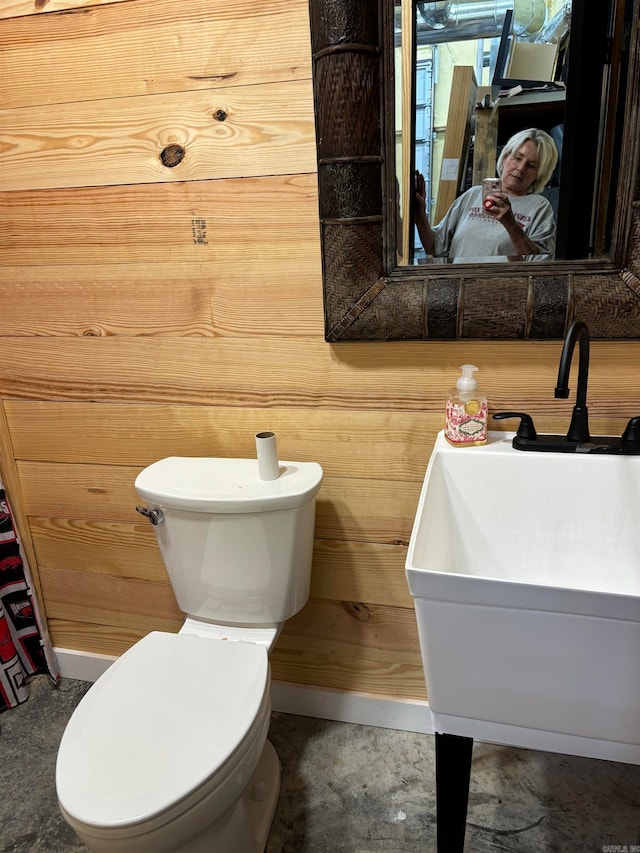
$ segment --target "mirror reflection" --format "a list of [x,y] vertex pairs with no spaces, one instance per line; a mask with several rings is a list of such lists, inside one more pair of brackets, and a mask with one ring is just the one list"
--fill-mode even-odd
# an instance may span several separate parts
[[[569,215],[562,193],[562,167],[568,87],[577,86],[569,72],[572,14],[571,0],[437,0],[429,2],[402,1],[395,14],[395,70],[396,92],[395,120],[397,208],[396,243],[398,265],[538,260],[573,257],[556,239],[558,222]],[[591,169],[593,185],[591,216],[585,227],[582,257],[606,254],[607,188],[596,171],[606,151],[606,99],[593,92],[592,104],[598,141]]]

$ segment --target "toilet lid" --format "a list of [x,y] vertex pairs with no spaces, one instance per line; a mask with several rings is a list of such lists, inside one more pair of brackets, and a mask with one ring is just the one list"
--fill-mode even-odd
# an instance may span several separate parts
[[266,648],[249,643],[214,640],[191,635],[151,632],[116,661],[86,694],[74,712],[65,731],[58,755],[56,778],[59,801],[69,815],[87,825],[108,827],[125,826],[147,820],[174,805],[220,770],[242,744],[257,717],[269,686],[269,666]]

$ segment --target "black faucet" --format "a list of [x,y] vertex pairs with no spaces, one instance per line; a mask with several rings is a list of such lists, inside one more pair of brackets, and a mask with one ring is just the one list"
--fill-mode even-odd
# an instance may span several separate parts
[[587,402],[586,404],[589,363],[589,335],[587,327],[584,322],[577,320],[572,323],[566,336],[561,355],[557,381],[554,394],[555,398],[567,399],[570,391],[568,384],[573,353],[576,342],[579,342],[579,365],[576,401],[572,414],[570,426],[566,437],[567,441],[572,441],[585,443],[590,441]]
[[579,361],[576,400],[572,413],[570,425],[566,436],[558,435],[539,435],[536,431],[531,415],[519,412],[500,412],[493,415],[493,419],[520,418],[520,423],[512,444],[515,449],[526,451],[538,451],[573,452],[603,454],[640,455],[640,416],[632,417],[621,437],[605,436],[592,437],[589,430],[587,400],[587,393],[589,362],[589,335],[586,323],[577,319],[571,325],[567,333],[561,354],[557,382],[554,394],[556,398],[568,399],[569,391],[568,383],[573,353],[577,342],[579,346]]

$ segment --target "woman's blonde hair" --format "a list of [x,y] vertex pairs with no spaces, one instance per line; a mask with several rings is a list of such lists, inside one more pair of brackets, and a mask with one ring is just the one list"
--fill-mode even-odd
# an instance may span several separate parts
[[504,160],[528,141],[532,142],[536,145],[539,163],[538,176],[529,189],[529,193],[542,192],[550,179],[558,160],[558,152],[555,142],[549,134],[542,130],[535,128],[530,128],[521,131],[512,136],[502,150],[497,163],[497,172],[501,178]]

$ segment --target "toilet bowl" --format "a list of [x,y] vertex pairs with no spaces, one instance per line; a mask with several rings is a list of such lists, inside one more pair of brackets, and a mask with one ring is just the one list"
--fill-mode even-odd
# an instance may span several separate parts
[[153,631],[125,652],[87,692],[72,715],[61,741],[56,766],[57,799],[63,816],[90,850],[104,853],[263,853],[279,794],[280,763],[267,737],[271,713],[269,652],[285,620],[299,610],[308,599],[316,496],[323,472],[316,463],[281,463],[288,480],[261,483],[246,460],[171,459],[155,463],[139,475],[135,486],[144,498],[178,603],[187,615],[179,634]]
[[[267,650],[264,645],[204,638],[193,635],[152,632],[117,660],[82,699],[65,730],[58,755],[56,781],[61,811],[82,841],[92,850],[114,853],[158,853],[173,851],[225,850],[229,853],[257,853],[264,849],[263,828],[269,829],[279,790],[279,763],[271,745],[266,741],[270,717],[270,688]],[[232,689],[220,696],[220,684],[231,683]]]

